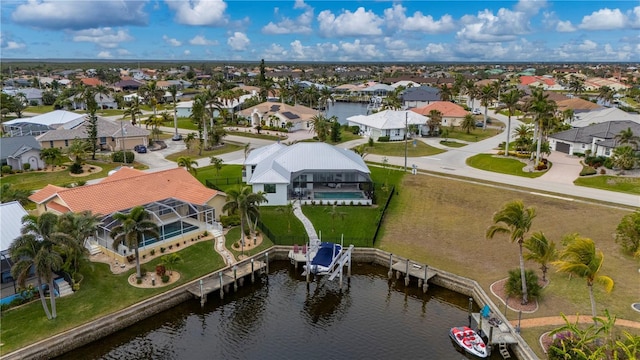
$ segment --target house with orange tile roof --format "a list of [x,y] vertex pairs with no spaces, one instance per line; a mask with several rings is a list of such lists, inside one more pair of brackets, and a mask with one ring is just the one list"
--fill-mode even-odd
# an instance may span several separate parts
[[425,106],[418,108],[414,108],[410,110],[414,112],[428,117],[433,110],[439,111],[442,115],[441,126],[457,126],[461,125],[463,121],[465,116],[469,114],[469,112],[459,105],[449,101],[435,101]]
[[91,87],[94,87],[99,85],[103,85],[102,81],[97,78],[81,78],[80,81],[83,85]]
[[119,223],[112,217],[117,213],[126,213],[136,206],[143,206],[151,215],[152,220],[159,226],[160,238],[144,239],[140,244],[140,249],[144,251],[180,242],[187,241],[206,230],[210,232],[221,229],[219,221],[223,206],[226,202],[226,194],[206,187],[183,168],[178,168],[152,173],[145,172],[126,167],[122,167],[112,175],[95,184],[71,188],[49,185],[31,195],[29,199],[36,203],[38,214],[49,212],[63,214],[70,211],[75,213],[89,211],[102,216],[101,223],[91,243],[122,258],[131,254],[131,249],[121,245],[116,249],[112,248],[111,230]]

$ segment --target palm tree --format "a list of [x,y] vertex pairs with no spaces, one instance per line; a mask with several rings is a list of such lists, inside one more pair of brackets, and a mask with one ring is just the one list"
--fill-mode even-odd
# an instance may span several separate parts
[[461,124],[461,129],[466,131],[468,135],[473,128],[474,130],[475,124],[475,120],[472,114],[466,114]]
[[182,262],[182,257],[177,253],[170,253],[172,254],[168,254],[161,257],[161,260],[165,266],[169,269],[169,274],[172,275],[172,272],[175,267],[178,263]]
[[294,212],[294,204],[290,201],[287,205],[280,207],[279,206],[276,210],[286,216],[288,224],[288,231],[290,234],[291,230],[291,217],[293,216]]
[[525,260],[532,260],[541,265],[542,277],[542,281],[546,283],[546,275],[549,268],[547,265],[557,259],[557,252],[555,242],[548,240],[542,232],[536,232],[528,239],[523,243],[523,247],[529,251],[528,253],[524,254]]
[[427,124],[429,128],[429,133],[432,137],[433,136],[435,135],[436,131],[441,125],[443,114],[438,110],[434,109],[429,112],[429,119],[427,122]]
[[242,249],[242,254],[244,254],[244,248],[245,234],[244,227],[246,222],[248,226],[250,226],[252,217],[257,220],[259,216],[259,204],[268,202],[263,192],[253,193],[251,186],[244,186],[237,188],[233,188],[227,191],[227,201],[223,207],[223,211],[230,213],[237,213],[240,218],[241,233],[240,238]]
[[555,101],[548,99],[549,95],[544,93],[541,88],[532,89],[530,110],[533,114],[536,127],[536,135],[537,146],[535,159],[537,165],[541,160],[541,148],[545,131],[545,124],[549,124],[554,115],[557,108]]
[[522,96],[522,92],[514,89],[502,95],[501,101],[504,103],[504,108],[506,108],[508,112],[508,119],[506,135],[505,150],[505,156],[509,157],[509,145],[511,133],[511,118],[516,112],[518,103]]
[[440,91],[439,90],[440,99],[443,101],[450,101],[452,97],[452,89],[445,82],[438,87]]
[[174,129],[175,133],[174,134],[174,138],[175,140],[179,140],[180,136],[179,138],[177,123],[177,95],[178,89],[177,85],[172,85],[168,87],[168,91],[170,92],[172,98],[173,106],[173,111]]
[[192,120],[196,123],[198,127],[199,143],[200,143],[199,150],[199,155],[201,155],[204,147],[207,140],[206,111],[206,98],[201,93],[195,97],[193,104],[191,116]]
[[109,95],[111,91],[110,90],[110,89],[105,86],[101,84],[95,87],[94,90],[95,95],[99,95],[98,96],[100,100],[99,105],[99,107],[102,111],[103,107],[103,96]]
[[138,97],[134,97],[132,101],[129,103],[127,108],[123,112],[123,119],[127,117],[127,116],[131,116],[131,124],[135,126],[138,122],[136,120],[138,116],[142,116],[143,114],[140,108],[140,101]]
[[640,142],[640,136],[635,135],[631,129],[629,126],[627,130],[622,130],[619,134],[615,135],[614,139],[615,139],[616,143],[623,144],[627,144],[632,145],[634,149],[637,149]]
[[633,168],[637,161],[634,150],[631,146],[621,146],[616,148],[615,148],[611,157],[613,163],[615,167],[625,170],[629,170]]
[[596,249],[594,241],[588,238],[582,237],[577,234],[572,234],[567,239],[567,244],[564,250],[560,252],[559,260],[554,262],[558,269],[557,271],[571,274],[586,279],[590,298],[593,318],[597,317],[596,304],[593,292],[593,286],[596,282],[602,285],[606,292],[611,292],[615,283],[610,277],[599,274],[602,266],[604,257],[603,252]]
[[340,211],[337,205],[333,204],[330,208],[326,208],[325,211],[326,212],[330,215],[332,220],[331,223],[332,228],[332,232],[334,232],[335,228],[336,219],[339,218],[343,221],[347,214],[347,213]]
[[583,92],[585,91],[584,80],[581,79],[574,75],[571,75],[571,77],[569,81],[569,90],[572,91],[575,95],[579,95]]
[[192,144],[195,139],[196,134],[192,132],[190,133],[188,133],[184,140],[185,145],[187,149],[187,152],[190,153]]
[[0,203],[4,203],[13,201],[17,201],[24,206],[28,204],[31,201],[27,198],[31,195],[31,191],[29,190],[14,188],[16,187],[12,184],[5,182],[1,184],[0,191]]
[[[44,213],[39,216],[27,215],[22,218],[23,225],[20,236],[14,240],[9,249],[12,259],[17,259],[12,268],[12,274],[23,287],[33,267],[37,278],[37,283],[43,307],[48,319],[55,319],[57,316],[54,289],[54,277],[53,272],[61,268],[63,261],[57,250],[58,245],[62,239],[66,239],[68,235],[57,231],[58,216],[52,213]],[[42,285],[43,280],[49,285],[51,308],[51,313],[47,306]]]
[[86,244],[87,239],[94,234],[101,223],[100,215],[95,215],[88,211],[84,211],[79,213],[68,212],[60,216],[58,223],[59,231],[68,235],[68,239],[62,245],[62,251],[65,257],[65,269],[74,277],[78,273],[81,261],[87,258],[89,253]]
[[478,94],[478,88],[475,84],[475,83],[472,79],[468,79],[464,85],[464,91],[471,101],[471,108],[474,108],[475,103],[475,99]]
[[481,106],[485,107],[484,112],[483,129],[486,129],[486,125],[488,116],[487,114],[489,105],[497,98],[497,93],[496,95],[495,89],[490,83],[481,88],[478,94],[479,98],[481,102]]
[[55,166],[59,163],[62,158],[62,154],[60,149],[58,148],[47,148],[41,150],[40,157],[47,165],[51,165],[51,170],[53,171]]
[[213,155],[210,159],[210,164],[213,165],[214,169],[216,169],[216,176],[219,176],[219,172],[222,168],[222,165],[224,161],[220,158],[218,158],[214,156]]
[[613,101],[615,93],[615,90],[607,86],[604,86],[600,87],[599,92],[597,98],[603,100],[603,102],[610,106],[612,101]]
[[330,105],[334,102],[333,92],[332,94],[331,88],[324,86],[320,91],[320,95],[319,102],[324,105],[325,110],[325,114],[329,109]]
[[194,175],[196,175],[197,171],[197,167],[198,163],[194,160],[189,157],[185,156],[179,156],[177,160],[177,165],[180,167],[185,167],[185,169]]
[[112,248],[117,249],[118,245],[122,244],[130,249],[134,249],[136,265],[136,270],[137,278],[141,278],[141,274],[139,258],[139,244],[143,241],[145,237],[152,237],[159,238],[160,236],[158,227],[153,221],[149,220],[150,216],[149,212],[140,205],[131,209],[129,213],[122,213],[118,212],[113,215],[113,219],[120,223],[112,229],[110,235],[113,240]]
[[78,138],[75,138],[67,150],[68,154],[71,158],[72,156],[74,161],[77,165],[82,163],[82,158],[85,153],[87,149],[87,143]]
[[314,115],[311,119],[312,123],[311,124],[310,132],[312,131],[316,133],[319,141],[324,142],[328,136],[329,128],[329,121],[324,116],[320,115]]
[[493,219],[494,224],[489,227],[486,232],[486,238],[491,239],[497,234],[508,234],[512,243],[517,241],[519,248],[519,254],[523,297],[522,304],[528,304],[528,298],[523,251],[523,246],[527,232],[528,232],[536,215],[535,209],[531,207],[526,208],[521,200],[516,200],[505,204],[502,209],[494,214]]
[[157,105],[164,93],[161,89],[157,87],[157,82],[154,80],[147,82],[143,87],[139,88],[147,102],[151,107],[153,111],[153,115],[155,116],[157,112]]

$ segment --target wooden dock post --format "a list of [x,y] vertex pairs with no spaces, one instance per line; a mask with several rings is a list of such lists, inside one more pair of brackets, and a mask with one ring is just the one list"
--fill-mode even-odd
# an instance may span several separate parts
[[392,254],[389,254],[389,267],[388,278],[391,279],[392,279],[393,271],[392,267],[393,265]]
[[254,263],[254,260],[252,257],[251,262],[251,282],[254,283],[255,281]]
[[428,265],[425,264],[424,269],[424,275],[425,279],[422,286],[423,293],[426,293],[428,289],[428,277],[427,273],[428,269]]
[[[265,252],[265,258],[266,272],[267,276],[269,273],[269,261],[268,252]],[[267,278],[268,280],[268,277]]]
[[488,345],[487,343],[488,354],[490,357],[492,348],[493,334],[494,328],[495,327],[491,326],[489,332]]
[[473,298],[471,297],[469,298],[468,315],[468,323],[469,323],[468,327],[471,327],[472,317],[472,312]]
[[219,279],[220,287],[219,291],[220,295],[220,299],[223,299],[224,297],[223,279],[223,276],[222,271],[219,271]]
[[199,281],[200,290],[200,294],[201,306],[205,306],[204,305],[206,301],[206,297],[204,296],[203,287],[203,281],[201,278]]
[[234,282],[233,280],[234,286],[234,292],[237,292],[238,287],[237,276],[237,267],[235,264],[233,267],[233,274]]
[[344,267],[340,266],[339,279],[339,289],[342,290],[343,280],[343,268]]
[[350,286],[351,269],[352,264],[351,253],[349,254],[348,265],[347,282]]
[[407,258],[406,265],[405,283],[405,286],[408,286],[410,282],[409,269],[410,264],[410,260],[408,259]]

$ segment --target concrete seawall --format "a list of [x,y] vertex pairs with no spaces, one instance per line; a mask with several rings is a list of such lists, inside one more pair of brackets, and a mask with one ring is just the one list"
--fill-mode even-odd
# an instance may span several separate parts
[[[190,282],[111,314],[17,350],[1,357],[0,360],[27,359],[46,359],[60,355],[130,326],[139,321],[171,308],[194,297],[185,289],[199,282],[199,278]],[[488,304],[494,311],[510,328],[518,343],[511,348],[518,358],[524,360],[534,360],[538,359],[534,352],[513,328],[491,299],[475,281],[437,269],[429,268],[438,274],[429,281],[431,283],[474,298],[475,302],[482,306]],[[390,253],[381,250],[370,248],[356,248],[351,256],[355,262],[373,263],[385,267],[389,266]],[[267,252],[269,261],[282,260],[288,260],[288,253],[291,247],[285,246],[275,246],[254,256],[255,259],[264,259]],[[394,259],[407,260],[394,255]],[[212,274],[229,269],[226,267]]]

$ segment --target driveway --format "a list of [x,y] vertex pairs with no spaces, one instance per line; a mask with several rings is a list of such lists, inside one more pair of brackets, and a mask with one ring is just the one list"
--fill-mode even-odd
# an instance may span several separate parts
[[568,184],[572,184],[575,179],[579,177],[582,167],[580,163],[580,158],[561,152],[553,151],[548,159],[552,164],[551,168],[543,175],[539,179],[544,181],[551,182]]

